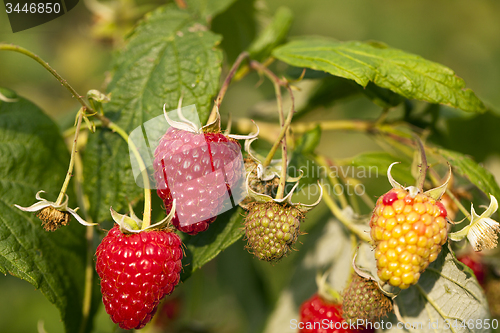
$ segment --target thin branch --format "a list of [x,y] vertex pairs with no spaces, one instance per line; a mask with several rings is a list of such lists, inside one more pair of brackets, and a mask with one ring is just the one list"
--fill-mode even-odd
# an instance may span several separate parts
[[341,209],[337,205],[334,200],[330,196],[324,185],[320,185],[323,187],[323,200],[330,209],[333,215],[350,231],[354,234],[360,239],[370,244],[372,241],[369,235],[367,234],[357,226],[355,225],[345,217]]
[[88,110],[93,110],[88,104],[83,98],[82,96],[78,94],[74,88],[53,69],[47,62],[43,61],[40,57],[28,50],[19,46],[11,44],[6,44],[0,43],[0,50],[12,51],[20,53],[25,55],[33,59],[43,66],[46,70],[50,72],[63,86],[67,88],[70,92],[78,101],[82,106]]
[[151,195],[150,182],[147,173],[147,169],[141,156],[137,148],[133,142],[129,138],[128,134],[120,127],[111,121],[108,125],[108,128],[114,131],[120,135],[128,144],[130,149],[134,155],[137,160],[140,170],[142,170],[142,176],[144,184],[144,207],[142,229],[149,227],[151,223]]
[[211,123],[215,118],[216,111],[220,106],[223,99],[231,81],[236,73],[236,72],[243,61],[249,56],[248,52],[242,52],[238,57],[231,68],[227,76],[222,85],[218,95],[216,99],[208,121],[207,123]]
[[75,133],[73,141],[71,154],[70,161],[67,173],[56,202],[57,205],[60,205],[64,200],[67,188],[72,177],[75,160],[75,156],[77,151],[77,144],[78,138],[80,131],[81,124],[85,111],[85,107],[82,107],[79,111],[79,113]]
[[415,134],[415,139],[418,150],[420,154],[421,159],[421,163],[418,177],[417,182],[417,188],[421,190],[422,192],[425,183],[426,175],[428,168],[427,160],[424,146],[423,146],[422,142],[419,137]]
[[[338,178],[336,177],[332,177],[331,173],[330,172],[330,168],[332,165],[331,161],[326,158],[325,157],[320,155],[316,155],[315,158],[315,162],[320,166],[325,168],[326,170],[326,177],[334,189],[335,189],[336,186],[341,185]],[[342,191],[337,197],[343,209],[349,206],[348,202],[345,196],[344,191]]]

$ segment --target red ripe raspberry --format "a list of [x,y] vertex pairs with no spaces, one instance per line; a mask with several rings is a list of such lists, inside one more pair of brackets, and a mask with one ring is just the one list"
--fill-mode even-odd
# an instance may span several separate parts
[[342,317],[342,305],[334,303],[326,303],[317,293],[314,296],[302,304],[300,310],[300,320],[299,333],[372,333],[376,331],[372,328],[368,329],[357,328],[353,329],[349,327],[349,325]]
[[458,258],[459,262],[460,261],[470,268],[474,273],[480,285],[483,286],[485,285],[487,272],[487,266],[479,260],[482,259],[477,255],[464,255]]
[[[173,197],[177,200],[177,210],[172,222],[175,227],[181,231],[194,235],[207,229],[210,223],[214,222],[217,215],[222,211],[229,194],[231,186],[237,183],[242,175],[240,171],[243,167],[240,162],[241,146],[237,141],[226,137],[220,133],[195,133],[170,127],[160,141],[155,153],[154,168],[159,197],[163,200],[167,213],[171,210]],[[182,221],[188,225],[181,225]]]
[[175,233],[166,230],[158,231],[145,231],[133,234],[123,234],[116,224],[103,239],[96,252],[96,269],[101,281],[101,290],[106,311],[114,322],[124,329],[139,329],[145,326],[156,312],[158,304],[163,297],[171,293],[179,282],[182,265],[181,261],[182,257],[181,240]]
[[447,231],[446,210],[442,204],[424,194],[417,194],[413,198],[405,189],[393,189],[378,199],[370,222],[371,230],[371,237],[376,245],[375,256],[377,260],[378,274],[381,280],[387,281],[392,285],[404,289],[418,282],[420,275],[431,262],[435,261],[441,250],[441,246],[447,241]]

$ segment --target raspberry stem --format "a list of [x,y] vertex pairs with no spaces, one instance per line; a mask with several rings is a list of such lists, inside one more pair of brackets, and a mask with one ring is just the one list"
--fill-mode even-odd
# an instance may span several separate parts
[[335,217],[350,231],[354,234],[360,239],[368,243],[372,243],[370,236],[350,221],[345,217],[342,211],[328,193],[323,184],[319,185],[323,188],[323,192],[326,193],[323,197],[324,202],[328,206]]
[[238,57],[231,68],[225,80],[222,85],[213,107],[211,113],[207,122],[208,124],[214,121],[216,117],[216,113],[221,104],[230,83],[235,74],[244,59],[245,60],[249,56],[248,52],[242,52]]
[[[324,156],[316,155],[315,158],[315,162],[319,164],[321,168],[322,167],[323,167],[327,170],[329,170],[332,163],[325,158]],[[331,172],[326,172],[326,176],[334,189],[337,185],[341,185],[337,177],[332,177],[330,173]],[[342,209],[344,209],[348,206],[348,202],[343,191],[337,196],[337,197],[340,202]]]
[[[287,143],[288,135],[287,135],[293,116],[295,112],[294,107],[294,99],[292,91],[287,81],[278,77],[270,70],[265,66],[258,62],[252,60],[249,67],[260,72],[261,72],[273,82],[277,101],[279,118],[281,129],[279,134],[266,158],[262,164],[264,168],[269,166],[280,144],[282,148],[282,158],[281,156],[282,163],[280,179],[275,199],[282,199],[284,195],[284,191],[286,180],[288,163],[287,162]],[[286,88],[289,92],[291,100],[291,108],[288,114],[286,121],[284,117],[282,96],[281,89],[282,86]]]
[[[275,198],[278,199],[282,199],[284,194],[284,188],[286,180],[287,170],[287,147],[286,143],[287,139],[286,128],[285,130],[284,138],[275,142],[281,142],[282,150],[282,155],[281,162],[282,160],[280,180]],[[281,87],[278,83],[274,82],[275,93],[277,101],[280,125],[283,130],[284,126],[284,117],[282,96],[281,91]],[[293,113],[293,106],[289,113],[289,114]],[[264,161],[264,167],[266,166]]]
[[26,49],[16,45],[12,44],[8,44],[0,43],[0,50],[12,51],[20,53],[25,55],[33,59],[43,66],[46,70],[50,72],[61,84],[67,88],[70,92],[79,102],[82,106],[88,110],[93,110],[85,101],[82,96],[78,94],[74,88],[53,69],[48,63],[44,61],[37,55]]
[[[281,130],[270,151],[262,165],[265,169],[265,167],[269,166],[280,144],[284,137],[283,145],[287,146],[286,145],[286,133],[288,132],[292,119],[294,112],[294,100],[292,91],[287,81],[278,77],[270,70],[266,67],[260,63],[256,61],[250,61],[250,67],[255,70],[262,73],[270,79],[274,84],[277,98],[280,121]],[[292,102],[292,106],[287,118],[283,124],[284,117],[282,107],[281,86],[285,87],[289,92]],[[286,167],[284,172],[282,169],[282,173],[285,172],[285,177],[282,176],[280,180],[285,179],[286,181]],[[282,157],[283,160],[287,158]]]
[[151,195],[150,184],[149,179],[147,174],[147,170],[143,160],[134,143],[130,140],[128,135],[123,129],[113,122],[109,122],[107,127],[112,130],[118,134],[127,142],[137,161],[139,166],[140,170],[143,170],[142,175],[143,180],[144,184],[144,207],[142,227],[143,230],[151,225]]
[[422,142],[419,137],[415,134],[414,133],[415,140],[418,150],[420,154],[420,158],[419,173],[417,181],[417,188],[421,191],[423,191],[423,188],[425,183],[426,175],[428,168],[427,160],[424,147]]
[[79,111],[77,123],[74,137],[72,147],[70,161],[67,173],[63,184],[57,199],[56,201],[56,205],[61,205],[64,199],[67,188],[71,179],[75,160],[75,156],[77,151],[77,143],[81,125],[82,120],[85,112],[85,108],[83,106]]

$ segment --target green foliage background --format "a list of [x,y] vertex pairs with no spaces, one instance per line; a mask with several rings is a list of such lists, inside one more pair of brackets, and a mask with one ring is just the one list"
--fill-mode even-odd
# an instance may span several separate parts
[[[411,3],[391,0],[382,3],[368,0],[338,1],[273,1],[187,1],[195,10],[193,15],[200,25],[210,21],[213,32],[205,31],[199,41],[205,42],[207,50],[217,44],[222,36],[220,47],[225,53],[215,52],[207,63],[214,65],[201,80],[217,79],[217,63],[224,59],[232,62],[241,51],[249,48],[258,59],[263,60],[272,49],[258,50],[267,40],[252,43],[282,5],[290,9],[280,9],[280,21],[291,27],[290,36],[319,35],[340,40],[376,40],[452,68],[489,108],[490,112],[478,115],[447,108],[442,109],[443,120],[436,124],[421,103],[416,103],[417,117],[405,119],[413,124],[437,128],[431,139],[448,149],[471,155],[478,162],[483,162],[500,179],[500,93],[500,45],[497,40],[500,35],[500,4],[495,1],[422,1]],[[187,242],[189,251],[199,250],[203,255],[184,271],[184,278],[190,276],[175,293],[183,298],[181,322],[187,327],[201,327],[220,332],[251,332],[270,331],[280,314],[275,311],[271,320],[266,316],[283,303],[299,304],[313,292],[315,268],[325,267],[325,263],[311,259],[312,254],[338,253],[321,244],[325,234],[342,231],[328,229],[326,208],[321,206],[310,214],[312,223],[303,225],[309,236],[298,247],[301,251],[273,266],[256,260],[243,250],[244,242],[239,240],[238,213],[226,225],[220,224],[221,231],[211,228],[206,240]],[[111,29],[111,38],[97,38],[92,15],[82,3],[66,15],[45,25],[15,34],[10,33],[5,12],[0,12],[0,41],[14,43],[28,48],[46,60],[81,93],[91,88],[102,88],[110,74],[109,70],[114,59],[114,76],[109,88],[128,84],[128,78],[120,78],[120,71],[136,59],[148,55],[128,53],[115,54],[124,47],[123,36],[131,30],[134,18],[160,5],[159,1],[139,1],[137,6],[129,9],[128,23]],[[51,76],[33,61],[17,54],[0,53],[0,87],[6,87],[33,102],[53,118],[63,130],[71,125],[78,106]],[[8,275],[0,278],[0,326],[3,332],[33,332],[39,320],[43,320],[47,332],[62,332],[64,326],[55,307],[28,283]],[[252,72],[248,78],[231,86],[221,108],[221,114],[230,112],[235,116],[262,116],[266,106],[264,100],[273,98],[274,90],[267,80],[257,88],[258,75]],[[390,95],[382,95],[369,85],[363,93],[369,98],[343,101],[329,101],[317,111],[306,115],[306,120],[349,118],[374,119],[378,116],[381,104],[400,103]],[[374,141],[359,133],[322,133],[317,150],[339,159],[346,158],[378,148]],[[107,107],[110,114],[129,110],[131,117],[137,115],[137,107],[145,106],[140,119],[120,119],[132,128],[150,116],[154,98],[165,100],[173,106],[179,97],[177,93],[163,96],[134,95],[139,87],[129,86],[118,91],[129,90],[128,94],[114,96],[113,104]],[[494,193],[499,189],[491,175],[480,175],[475,165],[455,153],[442,151],[441,155],[455,161],[458,173],[469,175],[469,180],[484,191]],[[157,13],[157,25],[153,31],[144,31],[145,36],[132,36],[129,43],[158,43],[166,48],[173,42],[167,38],[171,23],[178,19],[181,29],[184,14],[166,18]],[[101,307],[97,314],[94,332],[111,332],[114,327]],[[395,156],[363,154],[354,159],[357,165],[373,165],[374,161],[390,161]],[[201,269],[196,269],[217,254],[203,248],[214,240],[223,244],[234,244]],[[138,189],[130,188],[121,190],[118,198],[105,198],[99,193],[91,191],[91,201],[118,201],[123,205],[125,198],[123,192],[132,193]],[[105,160],[108,156],[98,136],[90,138],[89,147],[96,147],[101,155],[90,158]],[[99,169],[87,171],[88,189],[98,189],[91,177],[107,170]],[[322,84],[329,87],[334,83],[358,95],[360,90],[345,85],[343,81],[329,82],[325,79]],[[315,86],[307,78],[300,84],[304,95],[308,95]],[[379,179],[372,188],[386,190],[389,185]],[[410,175],[397,169],[396,179],[411,179]],[[297,110],[308,102],[297,93]],[[206,116],[210,101],[198,101]],[[93,216],[105,216],[107,209],[104,205]],[[160,75],[165,75],[172,69],[159,67]],[[210,94],[215,94],[217,86],[205,87]],[[154,72],[146,84],[156,85]],[[279,33],[271,36],[269,40],[284,39]],[[319,91],[316,97],[319,105],[323,105]],[[309,277],[308,283],[302,284],[304,277]],[[113,140],[110,133],[101,133]],[[119,151],[127,154],[124,145]],[[332,259],[345,260],[341,255]],[[476,103],[473,108],[484,109]],[[489,182],[480,183],[486,176]],[[44,292],[42,283],[38,288]]]

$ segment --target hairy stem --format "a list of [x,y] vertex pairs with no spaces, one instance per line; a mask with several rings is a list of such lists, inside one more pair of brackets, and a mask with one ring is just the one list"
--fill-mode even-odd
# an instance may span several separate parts
[[[329,172],[330,170],[331,165],[327,159],[323,156],[319,155],[315,155],[315,162],[321,167],[325,168],[326,172],[326,177],[332,186],[332,188],[334,188],[339,185],[341,185],[337,177],[332,177],[331,173]],[[343,209],[349,206],[347,200],[343,191],[337,196],[337,197],[340,202],[341,206]]]
[[[284,195],[284,190],[286,181],[287,171],[287,154],[286,137],[286,133],[285,136],[282,140],[279,140],[275,143],[278,144],[281,142],[282,150],[282,160],[280,180],[275,198],[278,199],[282,199]],[[281,90],[281,86],[275,82],[274,83],[275,91],[277,102],[279,117],[280,125],[283,129],[284,125],[284,119],[283,104]],[[264,165],[265,168],[267,165]]]
[[372,243],[370,236],[357,226],[355,225],[345,217],[341,209],[337,205],[325,188],[324,185],[320,185],[323,187],[323,193],[325,193],[323,196],[323,200],[330,209],[332,213],[348,230],[354,234],[360,239],[368,243]]
[[64,200],[67,188],[72,177],[75,160],[75,156],[77,152],[77,143],[80,130],[81,124],[85,111],[85,107],[82,107],[79,111],[77,123],[73,141],[71,154],[70,161],[67,173],[63,184],[57,199],[56,201],[56,205],[61,205]]
[[418,177],[417,182],[417,188],[421,191],[423,191],[423,188],[425,183],[426,175],[428,167],[426,155],[424,146],[422,142],[418,136],[414,134],[417,147],[420,154],[421,159],[421,163]]
[[[278,77],[264,65],[256,61],[250,61],[250,68],[262,73],[268,77],[273,82],[278,106],[278,111],[281,130],[271,149],[262,165],[265,168],[269,166],[280,144],[282,148],[282,163],[280,180],[276,195],[276,199],[279,199],[283,198],[286,180],[288,163],[287,162],[287,134],[295,111],[294,106],[294,97],[287,81]],[[285,121],[283,109],[283,104],[281,90],[282,86],[288,89],[292,102],[291,108]]]
[[108,128],[114,131],[118,134],[127,142],[137,161],[139,165],[140,170],[143,170],[142,175],[143,180],[144,184],[144,207],[143,218],[142,229],[149,227],[151,223],[151,195],[150,182],[147,173],[147,169],[141,156],[134,143],[130,140],[128,135],[123,129],[113,122],[109,122]]
[[88,110],[93,110],[83,98],[82,96],[78,94],[74,88],[53,69],[48,63],[44,61],[38,56],[32,52],[26,49],[16,45],[0,43],[0,50],[12,51],[20,53],[25,55],[33,59],[43,66],[46,70],[50,72],[63,86],[67,88],[70,92],[78,101],[82,106]]
[[[281,128],[280,132],[264,162],[263,163],[263,168],[269,166],[278,148],[286,134],[291,123],[294,112],[293,103],[293,94],[291,94],[292,98],[292,108],[288,115],[287,120],[283,123],[284,116],[282,109],[282,102],[281,91],[280,87],[283,86],[288,88],[288,82],[277,77],[273,72],[263,65],[256,61],[250,61],[250,67],[256,71],[261,72],[265,75],[272,81],[275,86],[275,88],[278,104],[280,119],[280,124]],[[286,139],[284,144],[286,145]]]
[[216,110],[219,108],[231,81],[236,73],[236,72],[243,61],[250,55],[246,52],[242,52],[238,57],[231,68],[227,76],[222,85],[218,95],[215,101],[214,105],[207,123],[212,123],[215,119]]

